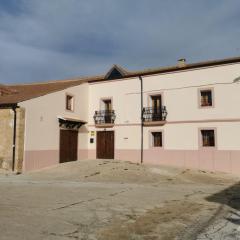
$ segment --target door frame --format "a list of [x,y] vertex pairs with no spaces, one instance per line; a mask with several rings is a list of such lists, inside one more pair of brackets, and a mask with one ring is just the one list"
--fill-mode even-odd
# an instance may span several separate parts
[[111,129],[112,130],[108,130],[104,129],[105,130],[96,131],[96,159],[100,159],[98,158],[97,157],[97,132],[113,132],[114,140],[113,149],[114,147],[113,152],[113,156],[114,154],[113,159],[115,159],[116,151],[115,152],[116,147],[115,149],[116,143],[115,139],[116,141],[116,131]]
[[158,92],[153,92],[148,94],[147,97],[148,95],[147,100],[147,106],[150,107],[152,106],[151,97],[152,97],[156,96],[161,95],[161,106],[164,106],[164,95],[162,91]]

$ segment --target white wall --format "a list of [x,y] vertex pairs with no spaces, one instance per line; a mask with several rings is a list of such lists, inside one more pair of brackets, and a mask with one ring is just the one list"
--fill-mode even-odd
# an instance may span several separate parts
[[[81,85],[69,88],[62,91],[57,92],[23,102],[18,105],[26,109],[26,119],[25,142],[25,151],[34,150],[59,150],[59,129],[58,116],[63,116],[67,117],[80,118],[81,120],[88,121],[88,84],[81,84]],[[88,141],[87,140],[87,131],[86,127],[81,127],[79,133],[79,149],[86,149]],[[66,93],[74,95],[75,104],[74,105],[74,112],[72,112],[65,110],[66,102]]]
[[[90,84],[89,89],[89,125],[94,124],[93,117],[95,111],[100,109],[100,99],[110,97],[113,99],[113,109],[117,112],[117,117],[115,123],[118,124],[123,123],[140,122],[140,97],[138,93],[140,85],[139,79],[129,79],[127,80],[113,81],[109,81],[92,84]],[[138,94],[131,95],[132,91]]]
[[240,122],[230,122],[232,123],[224,122],[213,122],[209,123],[191,123],[171,124],[167,124],[163,126],[150,127],[144,128],[144,149],[149,149],[150,145],[149,144],[149,139],[150,131],[163,131],[163,135],[164,149],[167,150],[198,150],[200,145],[199,140],[199,129],[201,128],[205,129],[206,128],[212,128],[216,129],[216,142],[218,150],[240,150],[240,143],[239,139],[240,133]]
[[[140,124],[140,97],[138,93],[140,85],[140,80],[136,78],[134,79],[123,80],[117,81],[108,81],[99,83],[89,84],[89,117],[88,121],[90,126],[89,129],[91,131],[100,131],[104,129],[96,129],[94,126],[94,120],[93,118],[94,112],[100,110],[100,99],[109,97],[112,98],[113,104],[113,109],[116,113],[115,125],[124,124]],[[132,149],[139,148],[140,135],[139,130],[139,126],[131,126],[125,127],[116,126],[110,129],[115,131],[115,148]],[[96,149],[96,135],[94,144],[89,144],[89,149]]]
[[[198,69],[143,77],[144,99],[144,106],[147,106],[149,94],[153,94],[159,92],[163,93],[163,104],[167,107],[168,115],[167,119],[170,123],[155,128],[164,129],[164,141],[166,149],[185,149],[194,150],[199,148],[198,137],[198,128],[211,127],[217,128],[217,148],[223,150],[240,150],[240,142],[238,137],[240,133],[240,114],[239,108],[240,104],[240,84],[232,82],[235,78],[240,76],[240,64],[228,64],[228,65]],[[124,79],[116,81],[108,81],[90,84],[89,105],[89,116],[90,130],[98,131],[99,129],[94,128],[93,116],[95,110],[99,110],[99,102],[101,97],[112,97],[113,101],[113,108],[116,112],[117,117],[115,122],[116,126],[113,128],[116,132],[116,149],[139,149],[140,145],[140,124],[140,105],[140,80],[136,78],[134,79]],[[202,109],[198,105],[198,89],[205,88],[214,88],[214,107]],[[144,127],[144,148],[149,148],[149,130],[154,129],[149,127]],[[89,148],[94,149],[96,144],[90,144]],[[197,121],[192,123],[183,123],[186,121]],[[239,122],[230,122],[231,118]],[[135,126],[125,126],[128,124],[135,124]],[[208,122],[208,120],[216,120],[216,122]],[[126,140],[127,137],[132,140]]]
[[[240,111],[236,111],[236,104],[240,102],[240,96],[239,92],[240,88],[240,84],[232,84],[233,80],[240,75],[240,64],[236,64],[225,66],[208,68],[208,69],[193,70],[156,76],[144,77],[145,106],[146,104],[146,95],[155,91],[159,91],[164,93],[163,99],[164,103],[167,107],[169,113],[168,117],[168,121],[190,120],[194,120],[217,118],[221,118],[240,117]],[[211,109],[198,109],[198,88],[214,88],[215,102],[215,108]]]
[[[168,123],[163,126],[151,127],[144,127],[144,148],[149,149],[149,130],[158,129],[164,130],[164,141],[165,149],[186,149],[193,150],[198,149],[198,131],[200,127],[212,127],[217,128],[217,148],[223,150],[240,150],[240,142],[238,138],[240,131],[240,112],[238,107],[240,104],[240,84],[232,83],[234,79],[240,75],[240,64],[232,64],[230,65],[213,67],[206,69],[200,69],[143,77],[144,97],[144,106],[147,106],[149,94],[160,92],[163,94],[163,104],[167,106],[168,115],[167,119]],[[88,131],[98,131],[104,129],[96,129],[94,125],[93,116],[95,111],[100,110],[100,98],[112,97],[113,103],[113,108],[116,113],[116,119],[114,128],[115,134],[115,149],[140,149],[140,81],[137,77],[132,79],[126,79],[100,82],[96,83],[84,84],[61,91],[23,102],[18,105],[26,109],[26,125],[25,150],[57,150],[59,147],[59,128],[57,116],[66,116],[79,118],[88,122],[88,126],[81,127],[79,133],[79,149],[96,149],[96,140],[93,145],[89,143],[90,134]],[[214,88],[214,108],[202,109],[198,107],[198,88],[209,87]],[[65,98],[66,92],[75,95],[75,112],[72,113],[65,110]],[[210,119],[217,121],[215,122],[206,122]],[[183,123],[186,121],[197,121],[190,123]],[[237,120],[230,123],[229,119]],[[217,122],[220,120],[224,122]]]

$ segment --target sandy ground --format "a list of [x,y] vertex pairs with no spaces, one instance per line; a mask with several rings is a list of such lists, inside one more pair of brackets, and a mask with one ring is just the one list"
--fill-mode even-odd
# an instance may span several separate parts
[[240,193],[239,178],[226,174],[210,173],[185,169],[170,168],[161,166],[149,166],[117,161],[100,160],[82,161],[63,164],[50,168],[26,174],[18,175],[9,174],[0,170],[0,240],[14,239],[35,240],[41,239],[52,240],[78,239],[85,240],[123,240],[192,239],[240,239]]

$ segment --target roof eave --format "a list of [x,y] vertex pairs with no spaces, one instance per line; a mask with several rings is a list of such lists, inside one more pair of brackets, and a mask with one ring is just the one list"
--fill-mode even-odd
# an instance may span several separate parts
[[0,109],[8,109],[17,108],[18,106],[18,104],[16,103],[3,103],[5,104],[0,104]]
[[[142,76],[147,76],[151,75],[158,74],[173,72],[188,70],[193,69],[197,69],[207,67],[219,66],[229,64],[240,63],[240,57],[235,57],[237,58],[231,58],[227,59],[217,60],[203,62],[188,64],[184,66],[174,66],[158,69],[152,69],[140,71],[132,72],[122,77],[121,79],[132,78]],[[101,81],[105,81],[106,79],[102,78],[104,79],[94,80],[90,80],[87,82],[92,82],[92,83]],[[113,81],[116,80],[118,79],[113,79]]]

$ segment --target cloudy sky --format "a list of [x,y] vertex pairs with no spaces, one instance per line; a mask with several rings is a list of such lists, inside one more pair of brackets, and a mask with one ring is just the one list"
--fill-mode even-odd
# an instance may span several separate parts
[[236,56],[240,56],[240,0],[234,0],[113,0],[0,0],[0,83],[32,82],[99,74],[105,73],[115,62],[130,70],[139,70],[144,68],[174,65],[179,58],[186,58],[188,62],[192,62]]

